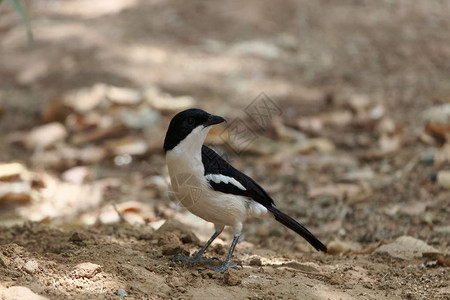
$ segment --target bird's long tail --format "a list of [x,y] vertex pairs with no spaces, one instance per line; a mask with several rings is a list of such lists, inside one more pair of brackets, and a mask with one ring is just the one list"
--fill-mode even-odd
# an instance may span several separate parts
[[300,235],[305,239],[318,251],[327,252],[327,247],[321,242],[307,229],[302,225],[295,220],[279,210],[272,206],[266,208],[274,215],[276,220]]

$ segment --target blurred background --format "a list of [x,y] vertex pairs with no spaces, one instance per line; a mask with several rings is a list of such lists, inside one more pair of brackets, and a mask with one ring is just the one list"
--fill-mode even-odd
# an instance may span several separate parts
[[[79,239],[93,256],[100,250],[90,246],[114,236],[120,246],[104,260],[116,260],[129,250],[137,251],[162,265],[177,251],[193,252],[199,249],[193,239],[207,240],[214,228],[189,213],[168,195],[168,177],[162,145],[169,121],[178,111],[195,106],[225,117],[245,132],[236,138],[236,127],[218,127],[212,130],[207,142],[238,168],[255,178],[273,197],[278,207],[303,223],[323,241],[336,256],[318,256],[301,238],[268,220],[253,220],[244,227],[244,243],[237,256],[248,265],[257,256],[256,265],[278,265],[287,261],[311,259],[312,271],[334,273],[326,280],[314,278],[328,293],[322,297],[356,297],[362,293],[375,297],[392,296],[443,299],[450,294],[448,275],[450,240],[450,1],[364,0],[324,1],[276,1],[78,0],[31,0],[22,2],[29,17],[33,40],[29,40],[21,16],[8,1],[0,3],[0,245],[18,244],[22,248],[4,252],[6,265],[13,267],[17,251],[35,253],[42,273],[47,269],[49,245],[58,244],[56,254],[81,251],[72,234],[85,235]],[[37,282],[33,290],[49,297],[78,297],[77,288],[89,286],[85,281],[72,289],[66,285],[44,288],[47,277],[25,273],[19,280],[25,287]],[[97,261],[109,275],[98,281],[105,296],[116,294],[120,282],[143,280],[139,275],[125,275]],[[157,287],[168,285],[158,297],[198,296],[196,287],[212,283],[203,278],[196,286],[163,281]],[[142,298],[156,278],[143,274],[145,284],[124,287],[128,294]],[[176,232],[168,242],[156,234],[167,219],[174,220],[167,231]],[[211,251],[223,256],[231,240],[228,232]],[[367,285],[348,290],[344,283],[363,277]],[[236,289],[237,296],[252,296],[254,283]],[[283,296],[290,298],[295,281],[283,281]],[[0,286],[10,287],[8,268],[0,272]],[[213,277],[214,293],[220,292],[222,278]],[[273,295],[263,289],[254,295],[269,298]],[[415,254],[404,254],[419,244],[430,248],[415,249]],[[427,252],[440,253],[440,258],[423,256]],[[338,264],[355,269],[351,275]],[[265,267],[252,275],[264,277]],[[75,256],[68,264],[83,261]],[[71,279],[62,270],[59,278]],[[150,267],[147,272],[162,272]]]

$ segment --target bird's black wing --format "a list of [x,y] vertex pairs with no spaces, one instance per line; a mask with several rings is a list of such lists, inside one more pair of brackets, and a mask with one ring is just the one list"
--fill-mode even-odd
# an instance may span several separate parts
[[232,166],[213,150],[203,144],[202,149],[202,160],[205,170],[205,176],[210,175],[219,175],[234,179],[240,184],[240,186],[228,180],[209,180],[209,183],[213,189],[225,193],[248,197],[261,204],[267,207],[272,206],[274,203],[270,196],[252,179]]
[[328,248],[322,243],[305,227],[289,216],[274,207],[274,202],[264,189],[260,186],[251,178],[234,168],[212,149],[203,145],[202,148],[202,160],[205,170],[205,176],[213,189],[225,193],[243,196],[250,198],[266,207],[274,216],[276,220],[297,233],[307,240],[316,250],[326,252]]

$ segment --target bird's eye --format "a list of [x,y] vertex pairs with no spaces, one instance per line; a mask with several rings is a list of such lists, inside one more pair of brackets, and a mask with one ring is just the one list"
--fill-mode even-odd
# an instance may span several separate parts
[[195,123],[195,122],[194,118],[191,117],[190,119],[189,117],[187,121],[189,125],[194,125]]

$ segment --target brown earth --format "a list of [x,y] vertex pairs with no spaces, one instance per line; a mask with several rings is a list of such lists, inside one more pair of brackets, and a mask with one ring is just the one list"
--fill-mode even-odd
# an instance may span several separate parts
[[[132,226],[125,224],[86,229],[64,229],[32,224],[24,226],[1,230],[2,257],[3,264],[0,278],[5,286],[18,285],[30,287],[36,293],[55,299],[75,298],[80,299],[104,299],[116,298],[117,290],[123,288],[131,299],[187,298],[204,299],[219,297],[225,299],[239,298],[266,299],[278,298],[289,299],[419,299],[424,298],[445,299],[448,288],[448,268],[424,266],[422,259],[405,261],[397,260],[386,256],[348,255],[342,257],[295,251],[295,245],[283,251],[274,251],[279,246],[266,245],[262,247],[248,243],[240,244],[234,258],[241,261],[245,267],[234,269],[220,275],[201,266],[180,265],[169,260],[175,252],[194,251],[199,247],[199,243],[182,243],[183,234],[175,234],[169,239],[167,234],[155,233],[146,226]],[[207,254],[222,257],[226,250],[222,244],[213,246]],[[271,244],[281,244],[287,237],[281,236],[270,240]],[[79,265],[87,262],[97,265],[86,270]],[[28,270],[27,266],[33,260],[37,265],[36,269]],[[75,232],[82,238],[71,241]]]
[[[425,125],[422,116],[425,109],[450,102],[450,3],[436,0],[414,3],[410,1],[265,1],[147,1],[139,0],[103,1],[67,0],[63,1],[27,1],[35,43],[30,47],[18,15],[4,2],[0,6],[0,162],[20,161],[32,172],[50,174],[60,186],[64,172],[75,165],[48,167],[36,158],[40,150],[30,149],[16,142],[26,133],[45,122],[42,115],[67,93],[99,83],[137,89],[155,85],[170,95],[188,95],[196,99],[197,106],[232,119],[239,118],[250,124],[244,109],[263,91],[281,108],[281,121],[274,118],[268,130],[254,130],[258,138],[244,153],[236,154],[223,145],[234,165],[248,173],[269,190],[279,207],[302,222],[324,242],[335,255],[316,253],[299,237],[270,220],[251,220],[245,225],[243,241],[238,245],[233,259],[244,265],[220,275],[200,265],[183,265],[170,261],[176,253],[193,254],[212,233],[212,226],[187,213],[167,196],[167,183],[154,183],[168,177],[161,146],[163,136],[147,130],[125,130],[128,135],[149,137],[156,149],[134,157],[130,164],[118,165],[112,155],[90,166],[83,193],[70,184],[57,197],[0,203],[0,299],[15,299],[7,294],[11,286],[28,287],[36,294],[52,299],[116,299],[125,293],[127,299],[403,299],[450,299],[450,274],[448,254],[450,250],[450,191],[437,183],[438,172],[450,169],[448,160],[436,159],[449,135],[421,140]],[[321,138],[321,144],[292,152],[280,131],[306,134],[308,143]],[[233,235],[225,231],[206,253],[224,260]],[[173,113],[162,110],[156,130],[163,133]],[[370,120],[368,111],[377,105],[383,108],[382,119]],[[413,236],[415,241],[402,248],[397,237]],[[423,241],[441,256],[430,256],[418,241]],[[110,206],[122,203],[122,221]],[[334,115],[346,118],[350,113],[352,121],[330,121]],[[101,194],[88,189],[100,186]],[[101,140],[91,144],[107,147]]]

